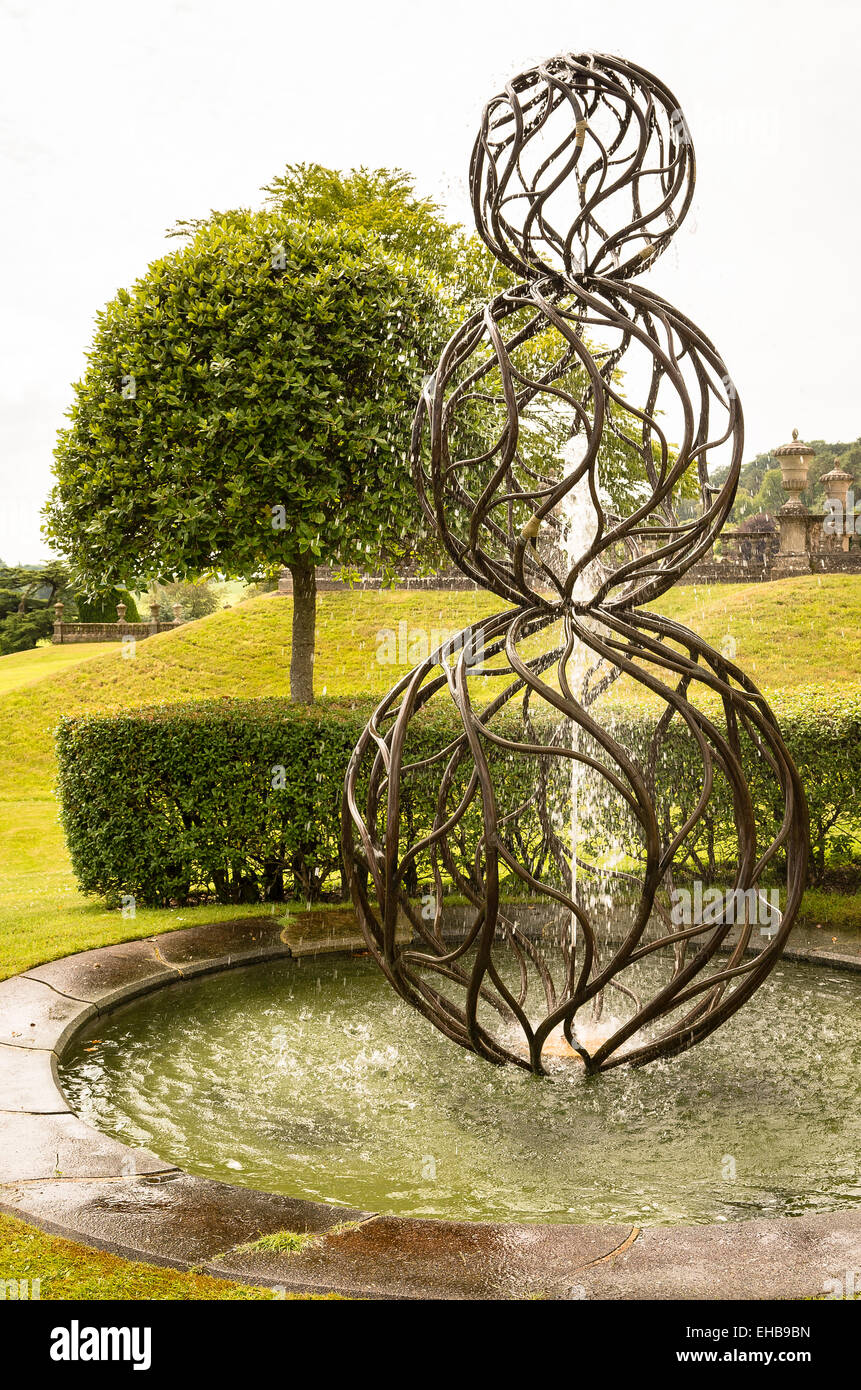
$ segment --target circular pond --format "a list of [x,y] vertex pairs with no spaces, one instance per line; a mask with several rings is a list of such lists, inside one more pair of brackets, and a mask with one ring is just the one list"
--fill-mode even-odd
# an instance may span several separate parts
[[857,1157],[861,1132],[857,1079],[861,1058],[861,977],[783,962],[741,1012],[699,1046],[675,1059],[585,1079],[579,1063],[560,1062],[550,1078],[538,1079],[513,1067],[496,1068],[455,1047],[396,997],[368,957],[331,956],[254,965],[163,989],[98,1022],[67,1057],[59,1072],[70,1102],[84,1118],[128,1144],[143,1145],[192,1173],[258,1188],[400,1215],[535,1222],[699,1222],[835,1210],[861,1203]]

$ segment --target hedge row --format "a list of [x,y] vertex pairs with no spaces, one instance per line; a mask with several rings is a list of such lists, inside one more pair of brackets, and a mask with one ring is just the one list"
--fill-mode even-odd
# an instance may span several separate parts
[[[281,699],[199,702],[107,716],[65,718],[57,731],[61,816],[80,887],[115,904],[127,893],[142,904],[161,905],[210,897],[227,904],[298,897],[306,901],[344,897],[340,844],[341,797],[346,765],[373,708],[373,701],[329,700],[304,709]],[[857,851],[856,829],[861,817],[861,699],[801,695],[777,710],[786,742],[799,768],[810,802],[813,877],[820,876],[828,858],[851,859]],[[700,755],[676,720],[661,747],[657,768],[658,804],[667,834],[695,803],[701,785]],[[718,777],[709,810],[689,848],[688,871],[708,881],[733,852],[735,839],[731,796]],[[406,831],[411,838],[430,828],[439,780],[438,766],[412,777],[402,800]],[[772,781],[750,749],[744,760],[760,823],[769,834],[781,814]],[[417,757],[436,751],[458,731],[453,710],[418,721],[410,736],[410,756]],[[535,784],[537,763],[507,758],[494,777],[509,808],[525,798]],[[628,836],[630,853],[636,854],[636,836],[622,825],[613,802],[593,807],[590,838],[598,850],[609,834]],[[646,748],[654,720],[628,711],[616,714],[616,733],[637,756]],[[471,877],[481,823],[477,805],[460,828],[456,853],[463,872]],[[541,833],[536,816],[524,820],[518,854],[528,853]]]
[[[820,881],[829,863],[861,863],[861,697],[815,690],[801,690],[771,704],[787,749],[798,770],[806,795],[810,824],[810,881]],[[656,767],[656,801],[664,839],[668,839],[694,804],[700,789],[701,761],[696,745],[676,719],[661,744]],[[708,883],[718,876],[722,858],[732,860],[738,843],[728,779],[716,772],[712,793],[695,834],[688,843],[687,869]],[[742,765],[752,800],[762,848],[781,823],[784,807],[777,779],[745,734],[741,735]],[[612,731],[643,767],[654,720],[628,711],[617,711]],[[715,715],[714,722],[723,732],[723,719]]]
[[[161,905],[212,896],[227,904],[298,897],[306,901],[345,897],[340,848],[341,799],[347,763],[377,702],[331,700],[303,708],[279,698],[193,702],[108,716],[63,718],[57,732],[61,817],[77,880],[84,891],[101,894],[113,905],[129,894],[140,904]],[[427,822],[437,778],[433,772],[414,777],[402,800],[408,834]],[[456,732],[450,711],[446,719],[425,718],[411,733],[410,751],[417,759],[445,745]]]

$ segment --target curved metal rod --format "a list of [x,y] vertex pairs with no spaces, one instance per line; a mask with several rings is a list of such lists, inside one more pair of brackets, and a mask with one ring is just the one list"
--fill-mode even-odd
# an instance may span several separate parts
[[[763,696],[739,668],[680,625],[644,609],[710,550],[732,507],[742,458],[743,416],[735,389],[714,344],[688,317],[633,279],[663,251],[691,204],[695,171],[693,146],[677,101],[661,81],[637,65],[605,54],[563,54],[518,75],[486,106],[471,162],[470,184],[478,232],[517,280],[453,332],[421,394],[412,431],[411,456],[420,503],[460,571],[511,606],[463,632],[401,678],[376,709],[350,761],[343,797],[342,858],[368,949],[395,990],[452,1041],[492,1062],[544,1072],[558,1035],[589,1073],[675,1054],[701,1040],[739,1009],[773,968],[793,923],[807,874],[807,812],[801,783]],[[693,862],[716,796],[732,804],[735,846],[722,845],[732,897],[712,905],[695,922],[675,920],[662,900]],[[767,944],[756,953],[750,908],[761,905],[763,874],[785,857],[786,908]],[[643,748],[608,700],[618,679],[639,686],[660,709]],[[759,825],[746,767],[752,761],[780,792],[779,824]],[[672,750],[699,770],[684,786],[667,785],[662,759]],[[466,930],[453,934],[445,902],[456,893],[468,904]],[[430,921],[411,897],[416,885],[432,890]],[[616,894],[606,921],[596,894],[609,884]],[[402,921],[413,927],[409,945],[397,940]],[[451,710],[458,726],[430,717]]]

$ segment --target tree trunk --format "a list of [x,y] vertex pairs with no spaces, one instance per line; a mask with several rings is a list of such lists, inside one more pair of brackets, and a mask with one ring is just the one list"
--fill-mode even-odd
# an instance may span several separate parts
[[313,703],[313,677],[315,642],[316,606],[316,572],[312,557],[308,557],[289,565],[293,583],[293,604],[292,643],[290,673],[290,692],[292,701],[301,704]]

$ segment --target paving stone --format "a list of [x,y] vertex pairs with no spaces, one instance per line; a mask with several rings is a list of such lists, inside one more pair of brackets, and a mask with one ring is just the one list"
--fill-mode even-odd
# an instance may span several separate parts
[[179,977],[177,972],[161,959],[149,940],[138,940],[79,953],[28,970],[22,978],[36,980],[49,985],[61,994],[94,1003],[101,1011]]
[[70,1108],[56,1081],[54,1053],[46,1050],[0,1045],[0,1111],[12,1111],[38,1113],[70,1112]]
[[345,1220],[363,1219],[369,1214],[243,1188],[176,1172],[159,1177],[130,1178],[121,1182],[95,1181],[33,1183],[0,1190],[0,1205],[50,1230],[72,1233],[83,1241],[130,1257],[183,1266],[211,1260],[234,1247],[278,1231],[321,1232]]
[[829,1279],[842,1278],[846,1270],[861,1269],[861,1210],[778,1219],[762,1219],[696,1226],[653,1227],[645,1229],[628,1251],[613,1260],[584,1271],[581,1279],[588,1296],[601,1299],[768,1300],[804,1299],[823,1294]]
[[626,1226],[531,1226],[379,1217],[350,1229],[323,1236],[295,1255],[272,1252],[232,1253],[207,1265],[208,1272],[311,1291],[334,1291],[365,1298],[469,1300],[527,1300],[539,1298],[567,1299],[580,1296],[580,1268],[623,1244],[632,1229]]
[[23,975],[0,982],[0,1044],[60,1052],[68,1040],[96,1011],[93,1005],[57,992],[46,984]]
[[330,954],[362,952],[368,950],[362,936],[341,935],[324,938],[315,938],[308,940],[300,940],[291,945],[291,956],[298,960],[307,957]]
[[[283,938],[289,945],[291,953],[296,958],[314,955],[344,952],[365,952],[367,948],[354,908],[340,910],[310,911],[294,915],[282,934]],[[396,927],[396,941],[407,944],[412,938],[413,928],[402,913]]]
[[[193,927],[151,939],[152,945],[166,963],[178,970],[184,978],[233,965],[286,957],[363,950],[365,945],[354,911],[349,909],[280,914],[271,918],[254,917]],[[410,940],[411,928],[399,929],[398,940]]]
[[290,956],[290,948],[283,936],[284,918],[249,917],[244,919],[197,926],[151,938],[149,943],[165,964],[174,969],[185,978],[234,964]]
[[799,949],[791,948],[785,954],[788,959],[840,970],[859,970],[859,955],[834,950],[816,949]]
[[110,1177],[164,1171],[172,1167],[145,1149],[130,1148],[92,1128],[73,1114],[0,1113],[0,1185],[52,1178]]

